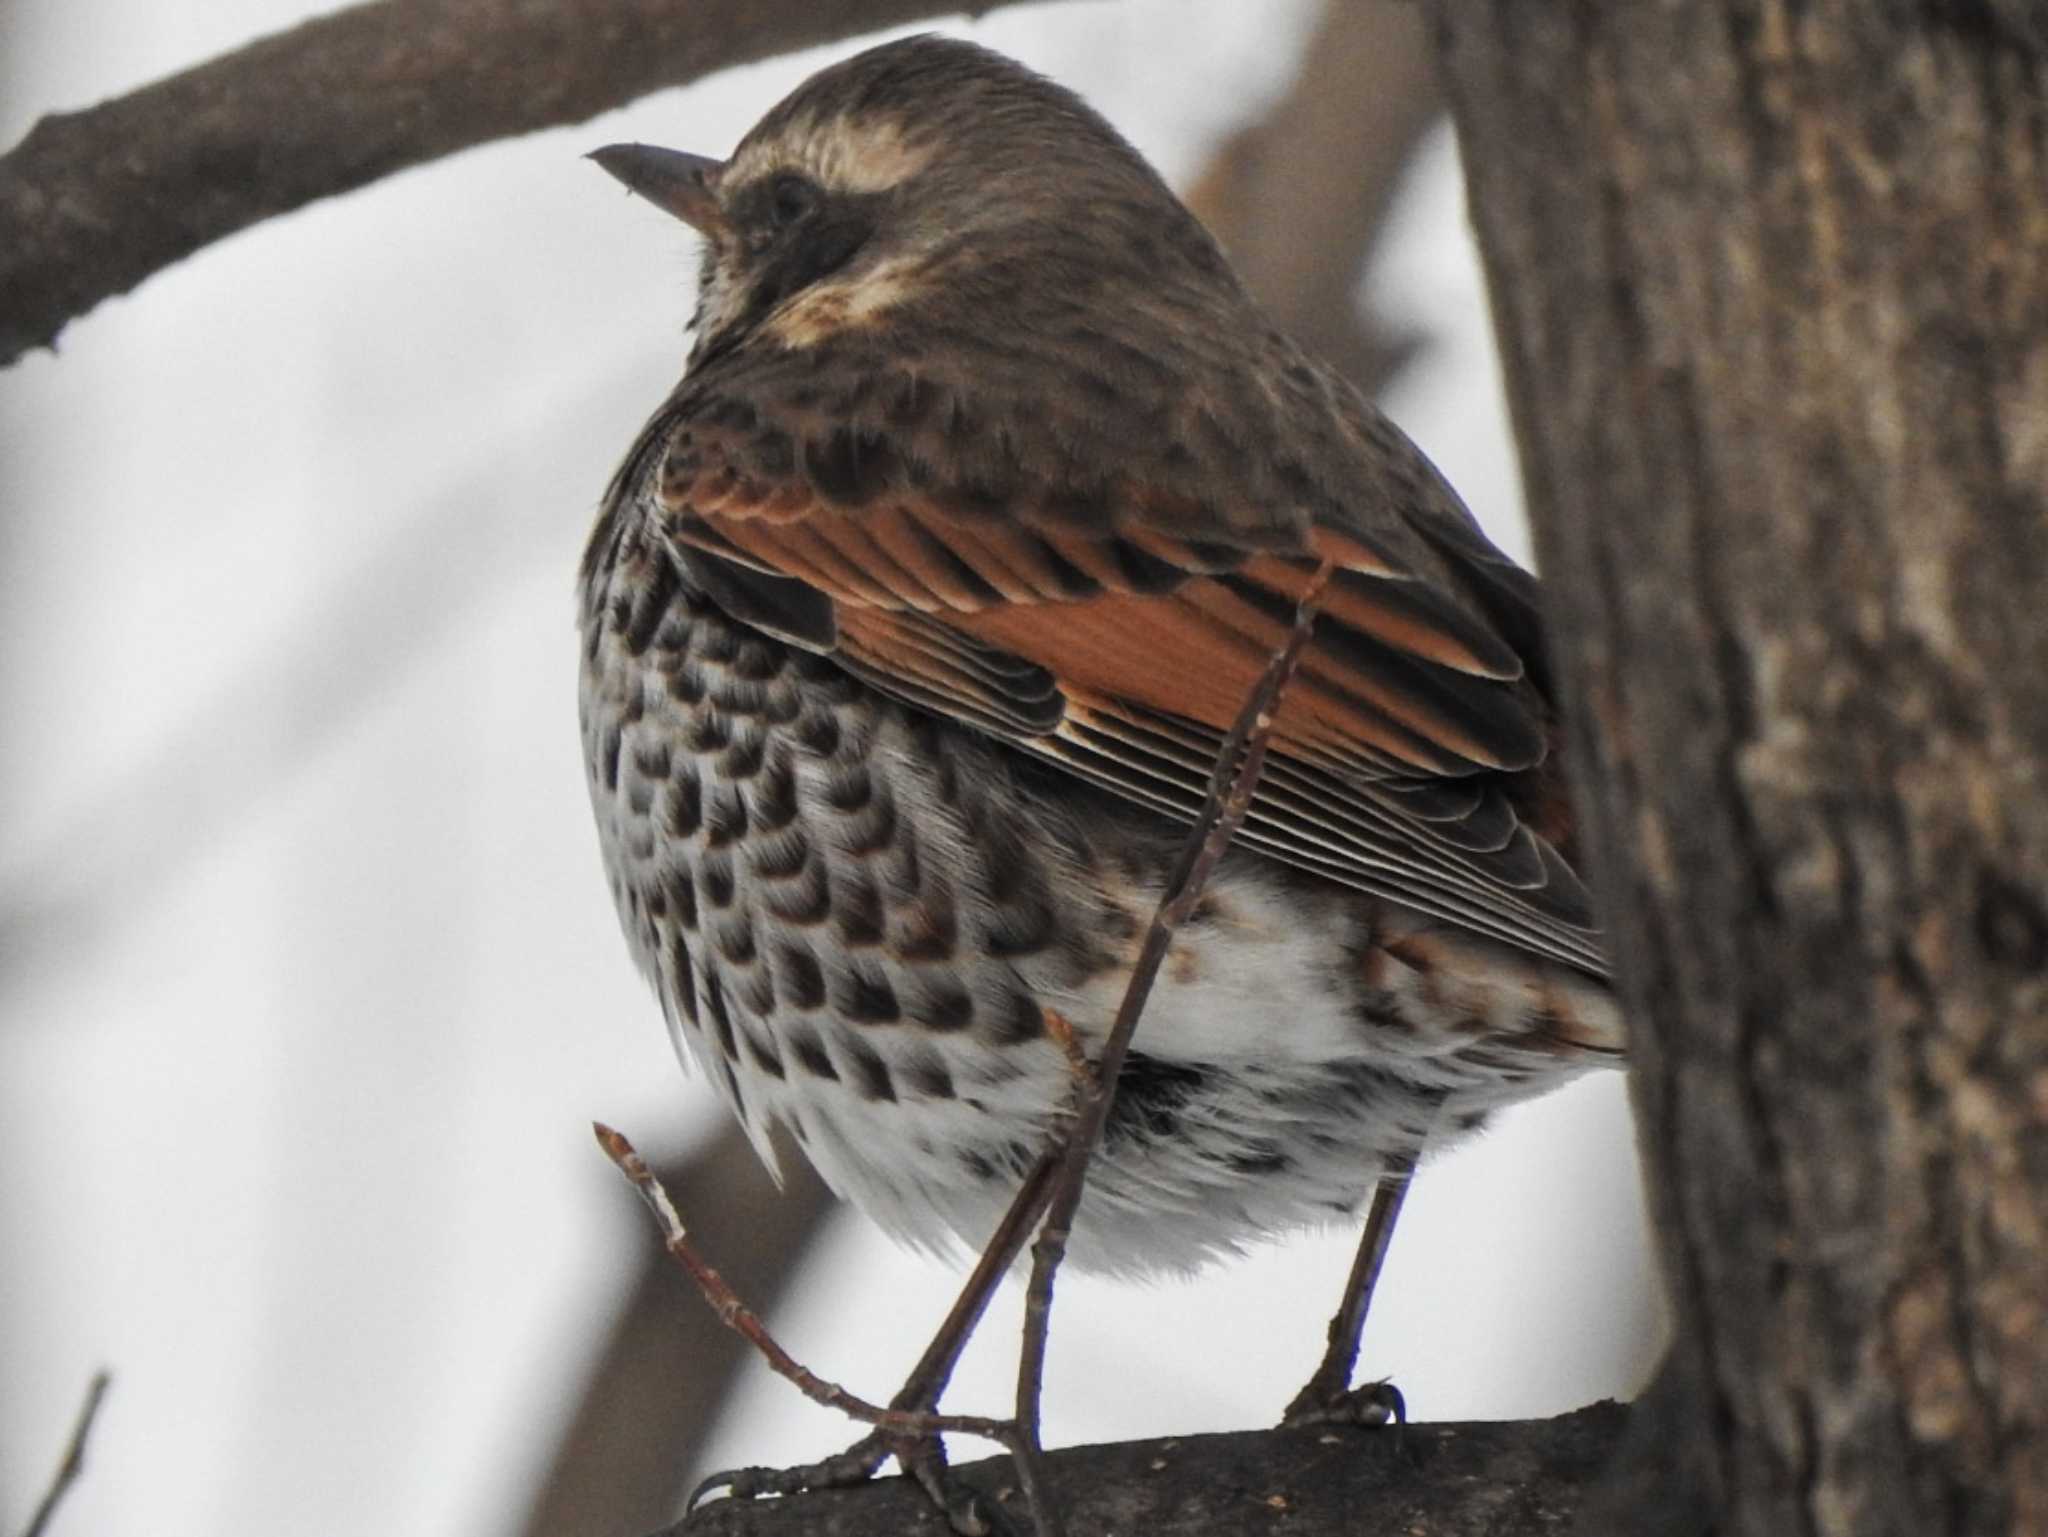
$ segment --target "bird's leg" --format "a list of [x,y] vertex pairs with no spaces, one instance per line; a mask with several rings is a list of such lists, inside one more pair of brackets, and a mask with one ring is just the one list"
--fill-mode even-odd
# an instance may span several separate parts
[[1052,1192],[1052,1175],[1058,1163],[1054,1154],[1047,1153],[1033,1166],[967,1279],[955,1302],[890,1407],[916,1412],[934,1411],[963,1350],[1000,1282],[1015,1261],[1039,1219]]
[[1282,1424],[1289,1427],[1328,1423],[1380,1424],[1405,1418],[1405,1403],[1390,1381],[1366,1383],[1353,1390],[1351,1381],[1370,1304],[1413,1172],[1413,1158],[1402,1158],[1389,1163],[1377,1185],[1360,1244],[1346,1282],[1340,1305],[1329,1326],[1327,1347],[1320,1364],[1284,1412]]
[[[972,1534],[995,1525],[992,1516],[973,1495],[945,1482],[945,1460],[937,1435],[915,1435],[879,1426],[844,1451],[815,1463],[784,1469],[749,1467],[717,1473],[700,1482],[686,1501],[686,1512],[695,1508],[707,1495],[722,1492],[736,1499],[771,1496],[863,1483],[892,1455],[931,1493],[956,1531]],[[922,1414],[935,1410],[962,1353],[1000,1283],[1039,1220],[1051,1191],[1055,1159],[1048,1153],[1031,1169],[943,1321],[888,1408]]]

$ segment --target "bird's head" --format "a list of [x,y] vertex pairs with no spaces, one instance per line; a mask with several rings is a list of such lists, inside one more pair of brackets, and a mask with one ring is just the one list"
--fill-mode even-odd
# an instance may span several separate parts
[[1211,240],[1146,163],[1101,116],[1069,91],[998,54],[959,40],[925,35],[880,45],[815,74],[766,114],[725,161],[639,144],[609,145],[592,156],[607,172],[705,236],[693,361],[765,332],[783,346],[808,346],[848,327],[880,326],[910,307],[975,324],[1029,324],[1034,303],[1075,304],[1124,282],[1157,294],[1180,283],[1236,285]]

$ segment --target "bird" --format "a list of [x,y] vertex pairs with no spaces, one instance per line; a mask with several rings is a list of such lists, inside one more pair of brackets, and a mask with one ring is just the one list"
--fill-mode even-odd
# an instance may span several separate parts
[[1099,1050],[1226,735],[1320,568],[1330,570],[1296,676],[1274,712],[1266,771],[1247,817],[1177,936],[1130,1048],[1070,1237],[1074,1265],[1119,1276],[1188,1271],[1288,1232],[1357,1219],[1382,1181],[1512,1105],[1622,1057],[1626,1040],[1576,833],[1563,728],[1536,578],[1498,550],[1426,455],[1355,389],[1266,319],[1209,233],[1102,115],[1061,85],[975,43],[931,34],[884,43],[820,70],[765,114],[725,160],[631,143],[595,153],[604,169],[703,237],[690,348],[681,378],[637,435],[604,495],[580,567],[580,731],[604,865],[626,939],[684,1060],[702,1072],[770,1163],[777,1130],[893,1238],[934,1250],[982,1245],[1059,1127],[1079,1054]]

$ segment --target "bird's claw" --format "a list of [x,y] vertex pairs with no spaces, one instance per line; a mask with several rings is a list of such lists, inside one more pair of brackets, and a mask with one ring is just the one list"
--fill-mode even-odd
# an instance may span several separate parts
[[814,1463],[786,1468],[752,1466],[720,1471],[705,1478],[692,1490],[684,1504],[685,1518],[713,1495],[742,1500],[782,1496],[820,1489],[852,1487],[867,1481],[884,1460],[897,1448],[875,1430],[845,1450]]
[[1389,1380],[1381,1380],[1327,1395],[1315,1393],[1313,1384],[1288,1406],[1281,1423],[1284,1429],[1317,1425],[1379,1426],[1391,1423],[1397,1427],[1407,1423],[1407,1409],[1404,1394]]
[[786,1468],[754,1466],[721,1471],[701,1480],[684,1503],[685,1520],[713,1495],[742,1500],[780,1497],[816,1490],[857,1486],[871,1479],[880,1465],[892,1455],[921,1487],[958,1537],[1009,1537],[1015,1527],[993,1502],[950,1475],[941,1441],[935,1436],[897,1436],[877,1429],[843,1451],[814,1463]]

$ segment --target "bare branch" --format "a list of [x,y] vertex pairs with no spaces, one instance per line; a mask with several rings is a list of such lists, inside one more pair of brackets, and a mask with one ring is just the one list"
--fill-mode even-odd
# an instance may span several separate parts
[[103,1369],[95,1373],[89,1384],[84,1401],[67,1443],[65,1452],[47,1490],[23,1533],[23,1537],[42,1537],[66,1493],[83,1471],[86,1446],[99,1410],[111,1383],[111,1374]]
[[873,1403],[820,1376],[796,1360],[772,1335],[762,1320],[696,1250],[671,1197],[625,1136],[600,1122],[593,1127],[602,1150],[633,1184],[657,1219],[667,1251],[691,1277],[720,1321],[746,1339],[776,1373],[789,1381],[813,1401],[867,1424],[912,1436],[947,1432],[973,1434],[1008,1447],[1013,1439],[1009,1423],[986,1418],[889,1409]]
[[[646,1248],[604,1340],[584,1366],[575,1412],[551,1454],[520,1529],[528,1537],[558,1537],[564,1533],[647,1530],[671,1518],[693,1481],[686,1449],[703,1443],[751,1362],[750,1348],[704,1309],[677,1306],[674,1276],[661,1249]],[[758,1307],[770,1308],[800,1273],[809,1247],[825,1229],[833,1197],[803,1157],[787,1158],[780,1191],[735,1122],[690,1156],[662,1170],[669,1186],[690,1190],[693,1205],[720,1214],[718,1240],[722,1271]]]
[[[1065,1449],[1044,1454],[1044,1472],[1065,1514],[1071,1537],[1140,1533],[1163,1537],[1353,1537],[1362,1532],[1474,1537],[1567,1532],[1599,1483],[1600,1471],[1628,1423],[1629,1410],[1610,1402],[1543,1421],[1408,1426],[1399,1431],[1322,1428],[1194,1436]],[[803,1493],[772,1501],[724,1501],[701,1508],[672,1537],[945,1537],[944,1520],[910,1479],[888,1478],[860,1488]],[[953,1476],[997,1509],[1016,1511],[1025,1503],[1012,1458],[999,1456],[953,1469]],[[1229,1352],[1217,1352],[1214,1369],[1230,1371]]]
[[964,8],[985,12],[1010,0],[984,0],[972,7],[929,0],[375,0],[308,22],[96,107],[43,117],[0,165],[0,366],[55,340],[67,322],[212,242],[257,222],[482,142],[573,122],[723,68]]

